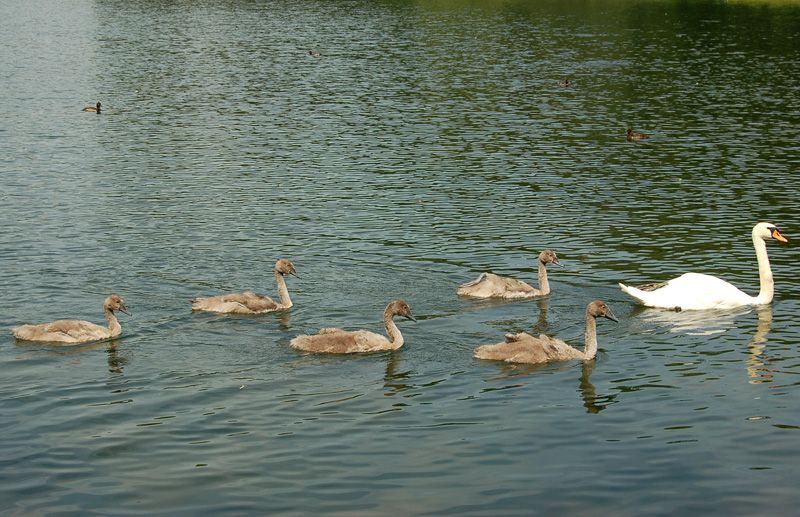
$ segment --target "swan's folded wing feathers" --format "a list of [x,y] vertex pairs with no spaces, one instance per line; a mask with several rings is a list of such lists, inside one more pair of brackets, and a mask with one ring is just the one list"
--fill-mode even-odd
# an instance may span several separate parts
[[320,351],[332,353],[345,353],[357,347],[357,343],[356,336],[351,332],[343,332],[325,334],[325,340],[319,340],[322,344]]
[[253,312],[261,312],[267,310],[273,310],[277,308],[278,304],[268,297],[256,295],[246,298],[242,303],[246,308]]
[[510,333],[505,335],[505,339],[506,343],[513,343],[522,341],[532,337],[531,335],[525,332],[522,332],[514,334]]
[[506,277],[498,277],[507,291],[531,292],[536,290],[534,288],[525,282],[514,278]]
[[521,350],[516,353],[504,359],[505,362],[512,363],[527,363],[536,362],[531,360],[531,355],[530,351],[525,350]]
[[666,286],[670,282],[653,282],[655,283],[650,283],[634,286],[637,289],[648,292],[656,290]]
[[72,337],[79,337],[82,333],[96,330],[99,326],[87,321],[73,320],[57,320],[45,326],[45,330],[48,332],[57,332],[66,334]]
[[460,285],[460,287],[464,288],[467,287],[471,287],[479,284],[484,281],[488,278],[490,274],[484,272],[479,275],[477,279],[470,281]]
[[339,328],[333,327],[326,327],[328,328],[323,328],[317,333],[320,334],[328,334],[340,332],[345,332],[344,330]]
[[292,347],[303,350],[316,352],[339,353],[352,353],[376,351],[385,349],[382,345],[389,344],[388,340],[383,336],[365,330],[351,332],[333,328],[327,328],[312,336],[307,335],[299,336],[292,341]]
[[391,348],[391,344],[385,336],[366,330],[362,330],[354,332],[356,339],[357,347],[357,351],[363,352],[384,350]]

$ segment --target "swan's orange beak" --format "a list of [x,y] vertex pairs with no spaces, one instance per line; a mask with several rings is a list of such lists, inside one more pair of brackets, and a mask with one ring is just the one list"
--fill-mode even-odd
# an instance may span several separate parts
[[773,228],[771,235],[773,239],[786,243],[788,242],[788,239],[783,236],[777,228]]

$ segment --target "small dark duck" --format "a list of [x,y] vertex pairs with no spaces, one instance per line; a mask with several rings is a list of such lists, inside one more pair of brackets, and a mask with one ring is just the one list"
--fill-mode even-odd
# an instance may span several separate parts
[[82,109],[83,112],[90,112],[100,114],[101,112],[101,104],[102,103],[98,102],[95,106],[88,106]]
[[627,141],[635,141],[642,140],[650,138],[649,135],[635,131],[628,127],[626,135]]

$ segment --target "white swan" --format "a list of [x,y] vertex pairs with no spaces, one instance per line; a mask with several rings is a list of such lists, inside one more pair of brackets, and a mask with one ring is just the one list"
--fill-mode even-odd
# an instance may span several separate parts
[[609,307],[602,301],[596,300],[588,304],[586,311],[585,347],[583,351],[577,350],[563,341],[542,334],[537,337],[524,332],[516,334],[507,334],[505,342],[492,345],[485,345],[475,348],[474,357],[479,359],[500,360],[511,363],[538,364],[575,359],[590,360],[596,356],[598,347],[596,331],[596,317],[603,317],[614,321],[618,321]]
[[757,297],[750,296],[729,283],[711,275],[688,273],[664,283],[658,284],[651,284],[635,287],[619,284],[622,290],[646,306],[679,310],[726,309],[746,305],[759,305],[771,303],[774,295],[774,283],[766,248],[765,239],[770,238],[782,242],[789,242],[773,224],[762,222],[755,225],[751,233],[759,269],[760,291]]

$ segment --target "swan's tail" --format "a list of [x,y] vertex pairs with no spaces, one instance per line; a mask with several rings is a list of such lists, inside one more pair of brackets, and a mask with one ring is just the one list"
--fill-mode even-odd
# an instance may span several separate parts
[[624,285],[626,284],[619,283],[621,290],[638,301],[643,304],[647,304],[646,301],[647,293],[635,287]]
[[35,333],[36,327],[33,325],[21,325],[12,328],[11,331],[14,337],[21,340],[31,340],[35,337]]

